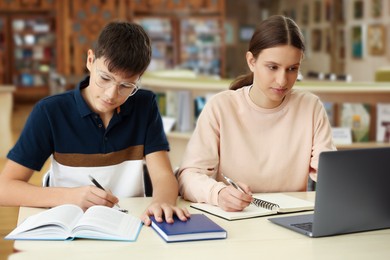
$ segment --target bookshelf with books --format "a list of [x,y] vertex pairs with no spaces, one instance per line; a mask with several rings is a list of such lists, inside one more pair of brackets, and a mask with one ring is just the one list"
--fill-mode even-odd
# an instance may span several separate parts
[[180,33],[181,37],[180,42],[180,66],[187,69],[190,69],[200,74],[205,75],[222,76],[223,52],[224,54],[223,47],[224,47],[222,34],[223,22],[217,17],[195,17],[187,19],[182,19],[180,23]]
[[[347,103],[353,103],[368,104],[371,108],[369,114],[371,119],[369,125],[368,141],[360,142],[354,142],[351,144],[340,144],[336,145],[339,150],[390,146],[390,142],[381,142],[376,140],[377,130],[377,104],[390,104],[390,85],[385,83],[367,83],[345,82],[327,82],[306,81],[302,82],[297,82],[295,88],[309,91],[319,96],[324,103],[333,104],[333,108],[334,126],[341,126],[341,112],[342,104]],[[157,93],[187,91],[190,95],[192,99],[187,105],[188,107],[192,129],[184,132],[175,130],[168,132],[167,135],[171,148],[170,157],[173,167],[178,166],[195,125],[194,99],[198,96],[204,96],[222,91],[227,90],[231,81],[230,79],[216,79],[209,77],[201,77],[184,73],[184,77],[181,71],[163,72],[147,73],[142,79],[142,86]],[[169,103],[168,98],[164,101]]]
[[63,42],[61,35],[58,31],[58,24],[62,15],[56,12],[59,10],[63,11],[61,8],[63,1],[52,0],[48,1],[14,1],[0,0],[0,82],[5,85],[12,85],[16,87],[13,96],[16,102],[23,101],[34,102],[50,94],[48,81],[49,71],[56,70],[57,64],[57,53],[61,53],[60,47]]
[[55,17],[49,14],[29,12],[24,14],[20,12],[12,12],[5,14],[0,14],[0,84],[11,84],[15,86],[14,96],[16,100],[36,100],[49,94],[49,72],[56,69],[56,38]]
[[147,32],[151,40],[152,50],[152,58],[151,63],[148,68],[149,71],[161,70],[166,69],[173,69],[175,64],[177,63],[177,55],[174,50],[175,46],[176,36],[174,32],[175,28],[175,22],[168,17],[137,17],[134,21],[142,26]]
[[10,30],[12,37],[11,53],[13,57],[10,57],[13,84],[17,87],[16,96],[21,95],[49,95],[49,72],[56,69],[55,21],[53,18],[36,15],[22,16],[11,16],[10,26]]
[[333,110],[334,126],[337,127],[345,126],[345,121],[343,124],[343,108],[357,107],[364,108],[365,112],[357,119],[357,112],[348,120],[346,120],[351,122],[351,130],[357,130],[352,128],[356,126],[358,120],[363,127],[366,123],[368,132],[362,140],[357,141],[357,136],[354,137],[352,144],[335,144],[339,150],[346,149],[352,149],[390,146],[390,142],[385,142],[377,141],[377,115],[377,104],[390,104],[390,86],[388,83],[362,82],[340,82],[312,81],[304,82],[305,81],[296,83],[296,88],[299,88],[307,90],[319,96],[324,103],[333,104]]
[[142,25],[147,31],[152,39],[153,51],[153,56],[149,71],[172,69],[176,68],[192,70],[201,75],[210,75],[220,77],[224,77],[225,71],[225,62],[224,58],[225,48],[224,26],[225,12],[225,1],[221,0],[211,1],[187,0],[177,1],[169,0],[169,1],[157,0],[152,2],[144,1],[133,1],[131,7],[132,15],[132,19]]

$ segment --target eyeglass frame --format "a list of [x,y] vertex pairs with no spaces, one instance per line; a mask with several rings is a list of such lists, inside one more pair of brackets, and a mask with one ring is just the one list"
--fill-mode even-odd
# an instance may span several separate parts
[[[94,58],[95,66],[95,72],[96,76],[94,81],[97,86],[105,90],[114,86],[118,87],[118,95],[123,96],[125,96],[121,91],[125,90],[130,89],[130,86],[133,87],[131,93],[127,95],[127,96],[128,97],[132,96],[141,88],[136,84],[139,82],[139,78],[136,83],[130,82],[123,82],[117,83],[115,80],[105,73],[97,68],[96,58],[95,60]],[[101,80],[107,81],[107,82],[103,84],[107,84],[107,86],[102,86],[102,85],[98,83],[98,78],[99,76]],[[107,79],[101,74],[102,72],[106,75]]]

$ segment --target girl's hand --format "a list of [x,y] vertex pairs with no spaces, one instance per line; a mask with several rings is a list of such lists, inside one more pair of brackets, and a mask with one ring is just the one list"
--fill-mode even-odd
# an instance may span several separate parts
[[241,183],[238,183],[240,186],[245,192],[245,193],[242,192],[230,185],[220,191],[218,197],[218,206],[224,210],[227,211],[241,211],[247,207],[251,202],[253,198],[252,197],[251,192],[248,186]]

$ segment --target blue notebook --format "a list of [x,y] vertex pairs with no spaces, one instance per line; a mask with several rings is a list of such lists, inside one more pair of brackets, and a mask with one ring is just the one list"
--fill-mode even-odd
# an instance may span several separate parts
[[227,232],[213,221],[203,214],[192,214],[190,218],[186,221],[182,221],[175,216],[174,217],[174,223],[158,222],[151,215],[152,224],[152,228],[167,242],[178,242],[200,240],[221,239],[225,239],[227,236]]

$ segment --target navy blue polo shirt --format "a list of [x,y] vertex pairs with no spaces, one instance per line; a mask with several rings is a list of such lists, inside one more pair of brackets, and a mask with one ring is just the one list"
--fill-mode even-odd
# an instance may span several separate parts
[[[82,96],[80,91],[89,85],[89,76],[84,81],[80,82],[76,89],[57,95],[47,97],[38,102],[34,107],[17,142],[7,155],[9,159],[33,170],[39,171],[47,159],[52,155],[52,163],[50,171],[51,186],[68,186],[72,187],[85,184],[88,179],[87,173],[102,174],[101,179],[105,179],[106,184],[113,190],[115,186],[112,182],[119,182],[124,181],[123,175],[128,171],[133,172],[128,174],[140,175],[142,171],[142,162],[145,155],[158,151],[169,151],[169,145],[163,129],[162,120],[158,110],[155,94],[150,91],[141,89],[134,95],[128,98],[126,102],[115,112],[106,129],[100,117],[89,108]],[[82,180],[76,175],[79,170],[82,175]],[[142,181],[142,176],[138,176],[136,181]],[[126,192],[122,193],[129,196]]]

